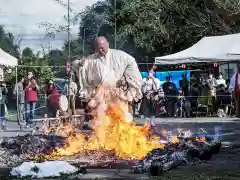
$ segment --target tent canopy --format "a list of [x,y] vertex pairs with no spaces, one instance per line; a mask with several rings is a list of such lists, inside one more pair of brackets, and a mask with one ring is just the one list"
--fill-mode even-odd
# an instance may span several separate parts
[[4,51],[0,48],[0,65],[5,66],[11,66],[9,67],[17,66],[18,64],[18,60],[14,57]]
[[229,61],[233,61],[240,60],[240,33],[237,34],[218,36],[205,37],[189,48],[187,49],[174,54],[169,55],[160,57],[155,57],[155,63],[158,64],[180,64],[185,63],[206,62],[212,62]]

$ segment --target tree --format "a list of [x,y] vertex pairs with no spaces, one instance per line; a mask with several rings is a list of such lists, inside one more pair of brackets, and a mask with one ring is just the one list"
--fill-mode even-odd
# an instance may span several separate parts
[[119,27],[118,32],[120,36],[128,36],[133,37],[136,46],[142,48],[146,54],[150,54],[152,56],[168,54],[176,52],[186,48],[195,43],[203,37],[206,36],[228,34],[238,32],[240,20],[239,15],[239,9],[238,0],[225,1],[221,0],[186,0],[182,1],[178,0],[151,0],[147,1],[139,0],[122,0],[122,5],[117,14]]
[[100,1],[96,3],[95,3],[91,6],[86,8],[84,12],[81,14],[80,19],[81,17],[80,26],[79,39],[84,39],[86,43],[87,44],[91,44],[92,46],[94,38],[99,35],[106,36],[109,40],[110,38],[110,43],[113,39],[114,29],[114,23],[111,22],[110,19],[113,15],[111,10],[112,8],[112,4],[107,1]]
[[6,52],[17,58],[21,57],[20,56],[19,49],[18,45],[14,44],[14,41],[15,39],[12,33],[8,33],[4,30],[3,26],[0,25],[0,48],[4,50]]
[[53,78],[53,72],[51,67],[49,67],[50,63],[50,62],[47,56],[41,57],[40,58],[40,53],[34,54],[31,48],[28,47],[22,50],[22,56],[19,62],[19,66],[17,69],[17,74],[16,71],[16,69],[13,69],[12,73],[8,74],[7,73],[6,79],[12,84],[14,84],[16,82],[16,73],[17,75],[19,77],[27,77],[25,76],[29,73],[27,72],[32,72],[37,79],[38,82],[41,87],[43,86],[46,81],[46,79],[50,79]]

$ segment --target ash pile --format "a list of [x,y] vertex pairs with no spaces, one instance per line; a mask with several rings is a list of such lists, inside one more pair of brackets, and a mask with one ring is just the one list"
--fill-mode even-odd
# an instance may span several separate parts
[[211,137],[188,137],[178,136],[178,143],[165,142],[165,148],[161,149],[155,149],[150,152],[132,168],[135,173],[148,173],[153,176],[159,176],[164,172],[179,166],[188,165],[194,165],[211,160],[214,155],[219,153],[222,147],[221,141],[215,140]]
[[61,147],[65,145],[66,143],[66,139],[62,137],[57,136],[45,135],[34,135],[28,134],[24,136],[10,137],[2,138],[0,144],[0,167],[4,167],[6,168],[11,167],[15,167],[19,165],[24,162],[32,160],[37,154],[47,155],[51,154],[56,146]]

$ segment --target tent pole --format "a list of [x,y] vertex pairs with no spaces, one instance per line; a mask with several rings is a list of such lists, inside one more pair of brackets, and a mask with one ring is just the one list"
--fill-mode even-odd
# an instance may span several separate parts
[[229,62],[227,63],[228,67],[228,72],[227,70],[228,74],[228,79],[230,79],[230,67]]
[[18,68],[16,65],[15,72],[15,80],[16,82],[15,83],[17,87],[16,94],[16,102],[17,112],[17,116],[18,124],[21,125],[19,119],[20,121],[19,115],[20,117],[19,110],[19,105],[18,101],[19,103],[19,98],[18,94],[19,90],[18,88],[19,88],[17,84],[18,82],[18,72],[17,74],[18,70]]

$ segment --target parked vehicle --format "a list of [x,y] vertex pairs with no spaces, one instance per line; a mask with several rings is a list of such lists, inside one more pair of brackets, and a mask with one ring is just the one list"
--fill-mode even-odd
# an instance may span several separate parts
[[55,78],[54,81],[54,83],[59,93],[63,94],[64,92],[64,90],[68,82],[68,80],[63,78]]

